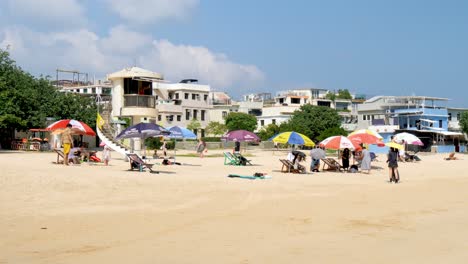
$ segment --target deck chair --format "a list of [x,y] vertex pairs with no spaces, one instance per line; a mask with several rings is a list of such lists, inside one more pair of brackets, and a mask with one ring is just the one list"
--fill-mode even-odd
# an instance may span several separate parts
[[234,153],[236,154],[231,154],[237,159],[239,163],[239,165],[244,165],[244,166],[248,164],[251,165],[252,165],[251,160],[249,160],[243,156],[239,153]]
[[236,157],[230,152],[224,152],[224,165],[233,165],[237,166],[241,164],[240,163],[237,157]]
[[[60,164],[64,163],[65,155],[63,151],[59,149],[54,149],[54,150],[57,154],[57,162],[55,163]],[[62,160],[59,159],[61,158]]]
[[159,173],[159,172],[152,170],[153,164],[146,163],[141,157],[136,154],[132,153],[128,154],[126,154],[129,159],[130,165],[130,170],[132,170],[136,167],[135,166],[141,171],[142,171],[146,168],[148,168],[151,173]]
[[[331,158],[323,158],[322,160],[324,164],[322,168],[322,170],[325,170],[332,171],[330,170],[339,171],[341,172],[342,170],[341,166],[335,159]],[[326,170],[325,167],[325,166],[327,166]]]
[[299,164],[299,165],[298,169],[294,168],[294,164],[289,160],[285,159],[279,159],[282,164],[281,172],[286,173],[305,173],[306,171],[305,167]]

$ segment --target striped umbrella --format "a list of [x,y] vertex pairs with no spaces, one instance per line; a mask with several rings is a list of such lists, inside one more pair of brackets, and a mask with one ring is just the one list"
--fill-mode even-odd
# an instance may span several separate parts
[[93,136],[97,135],[96,134],[87,124],[81,121],[79,121],[71,119],[65,119],[54,122],[45,129],[52,132],[53,130],[53,134],[61,134],[64,130],[68,124],[72,125],[72,133],[77,134]]
[[269,141],[272,141],[278,143],[286,144],[286,143],[290,144],[299,145],[311,146],[311,147],[315,146],[315,144],[311,139],[304,135],[303,134],[292,131],[290,132],[286,132],[280,133],[270,138]]
[[330,149],[343,149],[347,148],[351,150],[357,149],[359,146],[359,144],[343,136],[333,136],[325,139],[319,143],[319,145],[323,145],[325,148]]
[[366,144],[379,144],[383,143],[382,141],[383,137],[378,133],[372,130],[366,129],[361,129],[353,132],[348,135],[348,138],[354,141],[359,142]]

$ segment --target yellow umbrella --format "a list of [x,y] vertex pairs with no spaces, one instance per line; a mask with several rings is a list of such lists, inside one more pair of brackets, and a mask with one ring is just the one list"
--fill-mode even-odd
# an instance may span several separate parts
[[404,146],[400,144],[393,142],[389,142],[385,144],[385,145],[389,147],[398,149],[400,150],[404,148]]

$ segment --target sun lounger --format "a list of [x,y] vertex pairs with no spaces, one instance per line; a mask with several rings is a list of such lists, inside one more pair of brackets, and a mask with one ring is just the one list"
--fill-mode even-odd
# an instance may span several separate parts
[[126,155],[129,158],[130,164],[130,170],[132,170],[136,167],[135,166],[140,170],[138,171],[142,171],[146,168],[152,173],[159,173],[159,172],[152,170],[153,164],[146,163],[141,157],[136,154],[132,153]]
[[306,171],[305,167],[299,164],[298,169],[295,168],[293,163],[289,160],[285,159],[279,159],[282,164],[281,172],[287,173],[285,172],[296,173],[305,173]]
[[[322,160],[324,164],[322,168],[322,170],[326,170],[331,171],[331,170],[338,171],[342,171],[341,165],[334,159],[332,158],[323,158]],[[327,166],[327,168],[324,167]]]
[[[63,164],[65,157],[65,155],[62,150],[58,149],[54,149],[54,150],[57,154],[57,159],[56,163],[59,164]],[[61,161],[60,159],[61,157]]]

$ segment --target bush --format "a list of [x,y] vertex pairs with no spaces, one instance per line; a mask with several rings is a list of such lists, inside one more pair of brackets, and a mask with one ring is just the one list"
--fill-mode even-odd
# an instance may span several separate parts
[[221,137],[203,137],[202,140],[206,142],[221,142]]
[[[148,138],[145,140],[145,144],[148,149],[160,149],[160,148],[162,145],[162,143],[159,137],[151,137],[153,138]],[[166,147],[169,151],[169,149],[174,149],[174,147],[175,145],[173,140],[165,140],[166,142]]]

